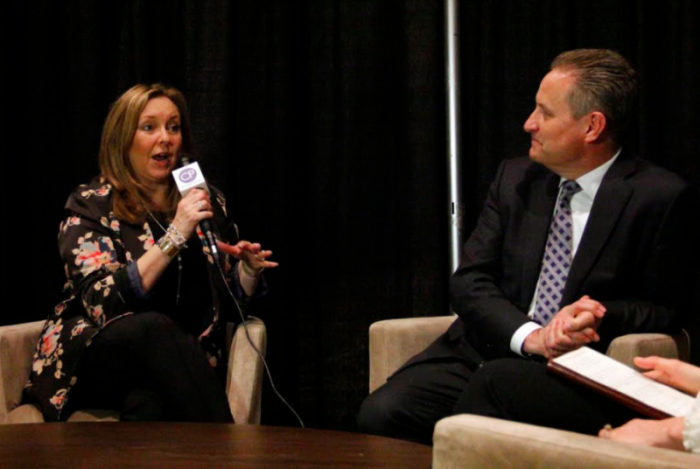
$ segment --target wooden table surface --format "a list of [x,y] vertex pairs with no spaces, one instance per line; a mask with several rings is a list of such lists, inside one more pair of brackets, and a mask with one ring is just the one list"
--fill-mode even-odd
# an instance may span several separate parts
[[36,468],[40,469],[61,468],[204,468],[208,469],[227,468],[380,468],[425,469],[430,468],[432,449],[428,446],[381,437],[336,431],[247,425],[181,423],[59,423],[0,425],[0,468]]

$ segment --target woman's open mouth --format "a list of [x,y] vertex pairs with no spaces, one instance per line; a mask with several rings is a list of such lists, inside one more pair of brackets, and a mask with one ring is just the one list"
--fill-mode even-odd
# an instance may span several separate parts
[[163,152],[165,153],[160,153],[156,154],[151,157],[156,166],[156,167],[164,169],[170,168],[173,160],[172,154]]

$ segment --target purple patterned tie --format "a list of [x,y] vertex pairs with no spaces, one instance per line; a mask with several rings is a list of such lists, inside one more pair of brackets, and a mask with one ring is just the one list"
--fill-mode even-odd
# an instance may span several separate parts
[[561,300],[572,260],[572,217],[570,203],[573,195],[580,191],[581,187],[574,181],[567,180],[563,184],[549,231],[538,284],[538,288],[533,320],[542,325],[546,325],[559,310]]

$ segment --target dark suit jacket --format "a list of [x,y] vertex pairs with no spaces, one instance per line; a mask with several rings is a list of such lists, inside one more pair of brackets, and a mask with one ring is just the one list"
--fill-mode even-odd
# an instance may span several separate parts
[[[604,351],[613,338],[627,333],[676,331],[682,326],[693,274],[696,269],[693,241],[697,238],[689,222],[698,217],[697,193],[676,175],[623,152],[607,172],[596,195],[586,227],[572,265],[563,295],[562,307],[586,294],[605,305],[607,312],[598,331],[602,341],[593,347]],[[536,288],[549,226],[558,192],[559,176],[526,158],[505,160],[500,166],[475,229],[463,248],[460,265],[451,282],[451,304],[459,318],[446,334],[414,360],[450,355],[478,361],[512,356],[510,341],[515,331],[528,321],[527,312]]]

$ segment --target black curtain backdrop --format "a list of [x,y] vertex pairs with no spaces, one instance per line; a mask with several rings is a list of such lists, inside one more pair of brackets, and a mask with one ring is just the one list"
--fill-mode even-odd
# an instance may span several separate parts
[[[21,101],[5,108],[5,171],[14,176],[5,189],[3,296],[6,302],[0,325],[43,319],[59,298],[65,276],[54,241],[66,196],[72,187],[95,176],[101,127],[111,101],[135,83],[160,81],[180,88],[188,99],[198,153],[210,181],[225,191],[243,236],[272,249],[281,267],[269,273],[270,295],[249,312],[264,319],[269,329],[268,359],[277,386],[311,427],[351,430],[368,384],[368,327],[381,319],[447,314],[448,234],[443,2],[437,0],[199,1],[191,0],[103,2],[68,1],[35,3],[5,20],[18,29],[6,43],[5,73],[21,83],[4,88],[8,98]],[[698,126],[700,45],[694,29],[700,19],[696,1],[650,2],[626,0],[566,1],[522,0],[462,1],[460,9],[462,85],[465,231],[471,231],[499,160],[527,153],[529,139],[521,127],[532,109],[538,84],[556,53],[578,47],[604,47],[618,50],[635,64],[643,76],[639,122],[628,145],[650,160],[681,174],[696,184],[700,181]],[[291,425],[295,422],[266,385],[263,400],[263,424]],[[692,312],[694,330],[700,330],[697,312]]]

